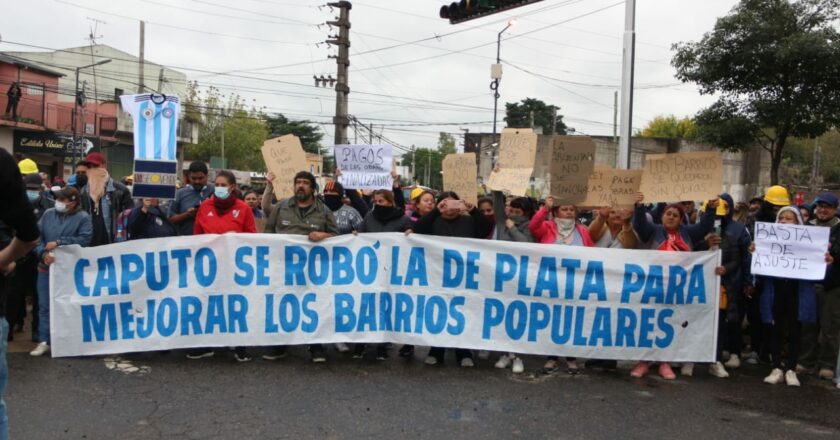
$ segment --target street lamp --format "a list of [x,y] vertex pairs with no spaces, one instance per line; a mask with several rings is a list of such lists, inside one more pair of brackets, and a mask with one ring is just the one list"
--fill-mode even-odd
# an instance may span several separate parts
[[77,129],[78,121],[78,108],[80,104],[79,83],[79,74],[81,70],[101,65],[106,64],[112,61],[111,59],[107,59],[95,63],[75,68],[75,91],[74,102],[73,119],[71,124],[72,128],[72,136],[73,154],[74,164],[76,161],[76,153],[78,149]]
[[494,92],[494,108],[493,125],[492,142],[497,142],[496,136],[497,132],[497,114],[498,100],[500,96],[498,90],[502,74],[502,69],[500,61],[500,47],[501,37],[504,32],[516,24],[517,20],[514,18],[507,22],[506,26],[497,34],[497,51],[496,64],[491,66],[491,80],[490,87]]

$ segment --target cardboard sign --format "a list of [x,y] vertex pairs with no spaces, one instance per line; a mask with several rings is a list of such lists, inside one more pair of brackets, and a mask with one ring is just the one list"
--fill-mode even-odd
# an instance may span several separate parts
[[504,191],[510,194],[524,196],[528,188],[536,157],[537,143],[537,135],[529,128],[518,129],[514,128],[505,128],[501,134],[498,163],[499,170],[491,173],[487,185],[491,190]]
[[823,280],[826,273],[825,255],[828,249],[829,237],[831,228],[818,226],[807,226],[786,224],[757,222],[755,228],[755,250],[753,254],[751,268],[753,274],[784,278],[807,280]]
[[549,153],[550,173],[550,194],[555,198],[556,203],[569,204],[579,204],[587,198],[589,176],[594,172],[595,144],[589,136],[555,136],[552,140],[552,147]]
[[588,181],[588,192],[586,200],[580,206],[597,208],[607,206],[617,209],[632,209],[635,203],[635,196],[638,191],[641,182],[642,170],[622,170],[601,166],[596,166]]
[[450,154],[445,157],[442,163],[443,175],[443,189],[446,191],[453,191],[457,193],[461,199],[473,205],[477,205],[477,170],[475,153],[466,153],[462,154]]
[[266,140],[261,148],[261,150],[267,169],[276,175],[272,183],[274,192],[278,200],[286,199],[294,195],[294,188],[292,180],[295,175],[301,171],[307,170],[306,156],[301,144],[300,140],[297,136],[289,134],[276,138]]
[[352,189],[372,190],[381,189],[391,190],[393,186],[393,180],[391,173],[393,161],[392,156],[393,146],[385,144],[375,145],[336,145],[334,149],[336,167],[342,172],[338,180],[345,188]]
[[690,153],[662,154],[650,154],[646,156],[640,191],[644,194],[646,203],[693,201],[717,198],[719,194],[723,192],[723,163],[719,152],[692,152]]

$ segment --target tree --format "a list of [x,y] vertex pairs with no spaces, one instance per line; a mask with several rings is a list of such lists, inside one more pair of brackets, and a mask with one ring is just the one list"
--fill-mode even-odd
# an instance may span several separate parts
[[[506,115],[504,119],[508,127],[517,128],[532,127],[531,120],[531,112],[533,112],[533,126],[543,128],[545,134],[567,134],[568,128],[563,121],[563,116],[558,113],[560,109],[560,106],[549,105],[540,100],[531,98],[525,98],[519,103],[506,103],[505,106]],[[554,124],[554,131],[550,130]]]
[[456,142],[455,138],[451,135],[444,132],[440,132],[439,136],[438,145],[438,150],[445,158],[445,155],[457,153]]
[[420,184],[435,189],[442,189],[442,162],[445,155],[439,150],[427,148],[419,148],[414,151],[415,165],[415,176]]
[[[840,189],[840,137],[840,133],[835,129],[824,134],[817,139],[807,139],[797,138],[791,139],[788,143],[780,170],[780,176],[787,182],[798,188],[807,188],[819,192],[825,189],[830,190]],[[814,148],[817,143],[821,146],[820,165],[817,171],[817,181],[813,181]]]
[[198,89],[198,84],[194,82],[189,85],[186,106],[192,112],[190,116],[196,119],[199,127],[198,143],[188,146],[186,152],[187,157],[196,160],[209,161],[212,156],[222,156],[222,139],[223,135],[227,168],[252,171],[265,171],[265,166],[260,149],[268,134],[267,126],[260,113],[255,109],[246,109],[242,100],[236,93],[226,99],[214,86],[207,89],[204,98],[200,97],[201,93]]
[[682,139],[692,139],[695,135],[695,123],[693,119],[686,117],[679,119],[672,114],[667,116],[658,116],[651,120],[643,130],[636,132],[635,136]]
[[324,154],[325,152],[321,145],[324,134],[318,126],[306,120],[297,121],[289,119],[282,114],[278,113],[264,116],[268,131],[268,138],[274,138],[288,134],[292,134],[300,138],[304,151],[316,154]]
[[698,138],[726,150],[738,151],[756,143],[771,154],[771,183],[778,184],[784,148],[789,137],[815,138],[840,122],[840,33],[832,26],[840,16],[840,0],[742,0],[728,15],[718,19],[713,30],[705,34],[699,42],[684,42],[673,45],[676,53],[672,61],[678,80],[699,84],[701,94],[718,94],[718,101],[708,108],[700,111],[696,117]]

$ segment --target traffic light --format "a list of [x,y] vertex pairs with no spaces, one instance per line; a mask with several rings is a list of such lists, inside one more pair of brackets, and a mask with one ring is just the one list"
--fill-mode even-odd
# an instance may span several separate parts
[[538,2],[543,0],[460,0],[447,5],[441,6],[439,14],[441,18],[449,20],[451,24],[455,24],[503,11]]

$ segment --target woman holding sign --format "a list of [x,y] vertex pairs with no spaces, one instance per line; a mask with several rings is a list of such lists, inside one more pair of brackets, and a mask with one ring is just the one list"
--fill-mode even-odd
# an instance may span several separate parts
[[[697,224],[683,225],[685,217],[683,205],[679,204],[669,204],[663,212],[661,225],[655,224],[647,218],[644,203],[644,196],[641,192],[636,195],[636,202],[633,220],[633,227],[642,243],[647,243],[649,249],[671,252],[689,252],[694,250],[694,244],[702,242],[705,238],[714,229],[715,212],[719,203],[718,198],[707,202],[705,211]],[[648,373],[650,366],[649,361],[639,361],[630,373],[632,377],[641,378]],[[676,377],[669,363],[663,361],[659,366],[659,375],[666,380],[672,380]]]
[[[815,323],[817,318],[817,301],[813,283],[809,281],[774,277],[760,277],[761,293],[759,300],[761,317],[769,343],[773,369],[763,382],[774,385],[784,382],[789,386],[801,386],[795,371],[800,355],[802,323]],[[785,206],[778,211],[776,223],[800,225],[804,224],[800,211],[796,206]],[[785,333],[788,335],[788,359],[782,364],[781,349]],[[828,265],[833,263],[833,257],[827,251],[825,260]],[[750,247],[750,252],[756,251],[754,242]],[[782,371],[783,366],[787,368],[786,372]]]
[[[529,228],[535,240],[539,243],[548,244],[593,247],[594,244],[587,229],[576,221],[577,215],[577,209],[575,205],[555,205],[553,196],[548,196],[545,201],[545,205],[534,215],[529,224]],[[543,368],[543,372],[553,372],[558,369],[556,356],[549,356]],[[577,375],[580,371],[575,358],[567,356],[567,372],[572,375]]]
[[[216,174],[214,193],[212,197],[202,202],[195,217],[194,230],[194,235],[207,234],[246,233],[256,233],[255,219],[251,207],[243,201],[239,199],[235,175],[231,171],[221,170]],[[213,349],[200,348],[191,350],[187,357],[191,359],[199,359],[205,357],[212,357],[215,353]],[[248,362],[252,359],[244,347],[235,347],[235,359],[239,362]]]

